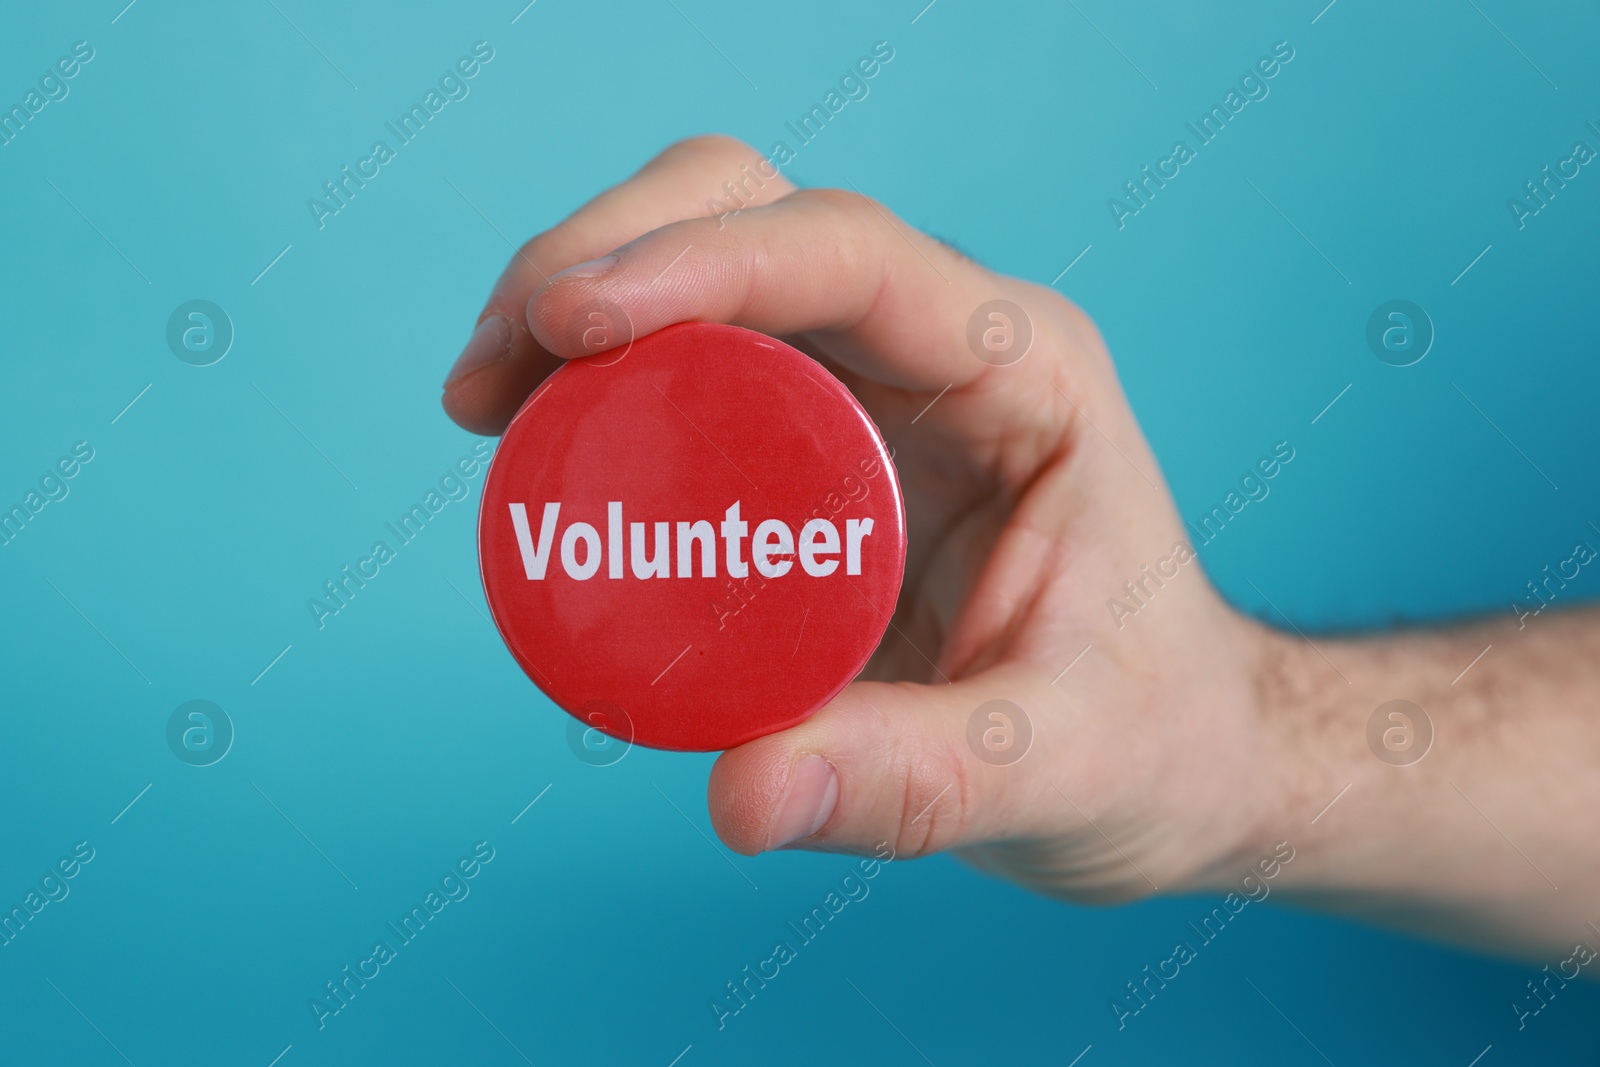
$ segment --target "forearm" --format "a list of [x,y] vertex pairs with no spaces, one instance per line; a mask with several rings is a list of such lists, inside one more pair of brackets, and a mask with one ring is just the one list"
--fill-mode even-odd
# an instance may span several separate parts
[[[1459,628],[1356,641],[1263,633],[1259,691],[1264,720],[1282,754],[1273,770],[1277,804],[1261,843],[1287,840],[1298,852],[1278,888],[1302,902],[1454,942],[1541,959],[1564,957],[1580,939],[1600,948],[1600,646],[1600,611],[1544,614],[1519,630],[1516,620],[1483,622]],[[1432,745],[1418,758],[1426,723],[1407,723],[1384,714],[1368,733],[1375,709],[1398,698],[1420,706],[1432,728]]]

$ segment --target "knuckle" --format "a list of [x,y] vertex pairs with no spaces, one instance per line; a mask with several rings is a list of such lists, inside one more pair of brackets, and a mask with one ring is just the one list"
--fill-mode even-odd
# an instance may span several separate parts
[[687,158],[691,160],[725,163],[735,168],[741,163],[753,163],[763,158],[754,148],[742,141],[719,132],[692,136],[676,142],[664,149],[657,158],[658,161]]
[[1043,309],[1069,316],[1078,316],[1083,314],[1072,300],[1053,288],[1031,282],[1025,282],[1023,291]]
[[1016,283],[1016,298],[1026,309],[1043,319],[1054,320],[1065,324],[1075,331],[1081,330],[1086,325],[1092,325],[1088,317],[1076,303],[1053,287],[1018,279],[1007,279]]
[[521,244],[511,258],[511,264],[513,268],[528,262],[538,265],[537,254],[549,243],[545,232],[528,239]]
[[1051,287],[1029,283],[1035,289],[1042,293],[1041,299],[1046,309],[1057,314],[1058,318],[1069,325],[1075,333],[1089,339],[1100,341],[1099,329],[1092,319],[1075,301]]
[[802,204],[813,205],[821,209],[853,214],[862,214],[875,210],[886,210],[875,201],[864,195],[851,190],[826,187],[800,189],[791,194],[789,198]]
[[560,228],[544,231],[524,241],[511,256],[503,276],[508,281],[516,279],[524,283],[538,284],[568,264],[561,261],[563,257]]
[[831,251],[838,264],[852,274],[869,264],[883,261],[885,251],[898,243],[894,232],[905,229],[904,224],[889,223],[895,216],[876,201],[854,191],[831,188],[800,189],[785,198],[785,202],[798,209],[798,213],[789,217],[800,227],[827,232],[831,242]]
[[898,854],[914,857],[941,852],[964,841],[972,821],[973,781],[969,764],[951,746],[922,748],[906,753],[902,767],[902,799],[898,833],[894,846]]

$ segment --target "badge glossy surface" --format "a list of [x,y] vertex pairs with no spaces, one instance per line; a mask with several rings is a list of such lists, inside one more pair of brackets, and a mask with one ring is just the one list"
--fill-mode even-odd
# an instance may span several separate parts
[[678,324],[633,342],[632,347],[564,365],[531,396],[508,428],[486,479],[479,524],[480,567],[491,612],[512,654],[544,693],[580,721],[622,740],[675,750],[720,750],[799,723],[857,676],[882,637],[898,596],[905,562],[905,519],[899,483],[879,432],[848,390],[813,359],[771,337],[725,325]]

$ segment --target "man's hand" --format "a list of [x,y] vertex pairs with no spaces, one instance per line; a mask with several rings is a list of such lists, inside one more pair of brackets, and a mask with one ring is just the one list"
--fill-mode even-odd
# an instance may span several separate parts
[[[906,498],[910,551],[899,611],[870,672],[803,725],[723,754],[709,783],[712,820],[727,844],[747,854],[788,845],[865,852],[886,840],[903,856],[960,847],[977,863],[1045,891],[1078,899],[1117,900],[1190,884],[1203,872],[1254,858],[1272,802],[1259,768],[1269,761],[1253,685],[1258,633],[1222,605],[1192,561],[1156,593],[1160,603],[1135,626],[1108,634],[1107,598],[1187,540],[1092,323],[1053,291],[993,274],[895,220],[885,208],[850,192],[795,189],[779,176],[765,182],[756,205],[726,219],[706,216],[708,202],[761,157],[734,141],[705,137],[680,144],[522,249],[494,291],[465,362],[446,384],[445,406],[460,423],[479,432],[497,432],[562,357],[586,355],[566,327],[579,304],[600,298],[625,308],[638,336],[679,321],[724,321],[782,337],[816,357],[854,391],[893,446]],[[1009,367],[982,362],[967,345],[967,321],[981,304],[1000,297],[1025,308],[1035,334],[1028,355]],[[1032,721],[1033,748],[1010,767],[983,762],[966,743],[970,715],[992,699],[1014,701]],[[477,361],[492,340],[494,362]]]
[[[624,308],[637,336],[683,320],[731,323],[781,337],[814,357],[854,390],[893,447],[906,498],[909,550],[905,585],[892,626],[866,674],[804,724],[723,753],[711,774],[708,803],[717,833],[741,853],[788,847],[868,853],[885,840],[902,856],[954,849],[976,865],[1048,894],[1077,901],[1109,901],[1234,884],[1282,843],[1322,848],[1322,859],[1285,866],[1287,886],[1307,867],[1348,897],[1340,906],[1459,936],[1483,916],[1466,900],[1454,926],[1384,911],[1394,894],[1413,902],[1411,882],[1386,883],[1383,843],[1314,815],[1347,781],[1372,796],[1378,824],[1395,769],[1359,751],[1368,711],[1395,695],[1382,654],[1354,645],[1338,650],[1359,687],[1298,641],[1267,630],[1227,607],[1207,581],[1093,324],[1055,291],[995,274],[901,223],[879,204],[850,192],[796,189],[741,143],[708,136],[681,143],[520,250],[494,289],[470,343],[445,384],[445,409],[474,432],[499,433],[532,389],[567,358],[587,355],[570,325],[581,304],[600,299]],[[1004,367],[981,360],[967,341],[969,318],[996,298],[1021,306],[1034,334],[1025,358]],[[968,742],[969,719],[991,700],[1014,702],[1032,724],[1032,748],[1009,766],[986,761]],[[1462,805],[1463,857],[1510,867],[1521,862]],[[1491,936],[1498,941],[1570,941],[1537,918]],[[742,182],[754,199],[734,216],[710,214],[727,181]],[[1132,582],[1146,605],[1133,619],[1114,618],[1106,604]],[[1528,870],[1501,877],[1515,894],[1549,889]],[[1341,817],[1363,807],[1354,793]]]

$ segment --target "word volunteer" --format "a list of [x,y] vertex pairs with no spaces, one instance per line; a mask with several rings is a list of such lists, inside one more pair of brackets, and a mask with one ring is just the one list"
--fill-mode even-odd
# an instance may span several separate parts
[[[741,502],[735,501],[725,512],[720,528],[728,577],[747,578],[751,563],[763,578],[779,578],[791,571],[797,543],[791,526],[778,519],[765,519],[751,533],[749,523],[741,518]],[[609,579],[624,579],[624,515],[621,501],[607,503],[607,535],[604,553],[598,529],[586,522],[568,522],[560,540],[560,563],[567,576],[580,582],[596,576],[604,560]],[[803,571],[811,577],[827,577],[838,569],[842,550],[846,575],[861,575],[861,542],[873,533],[874,519],[846,519],[842,542],[839,528],[827,518],[812,518],[802,526],[798,540],[798,555]],[[514,502],[508,505],[527,580],[545,580],[562,505],[558,501],[544,504],[536,546],[524,503]],[[716,542],[719,529],[703,519],[676,522],[676,578],[693,578],[695,546],[700,548],[700,577],[716,577]],[[632,576],[639,579],[672,577],[671,522],[654,522],[654,553],[647,559],[646,523],[630,522],[630,556]],[[742,545],[750,536],[750,563],[743,558]],[[583,544],[583,560],[579,561],[578,544]]]

